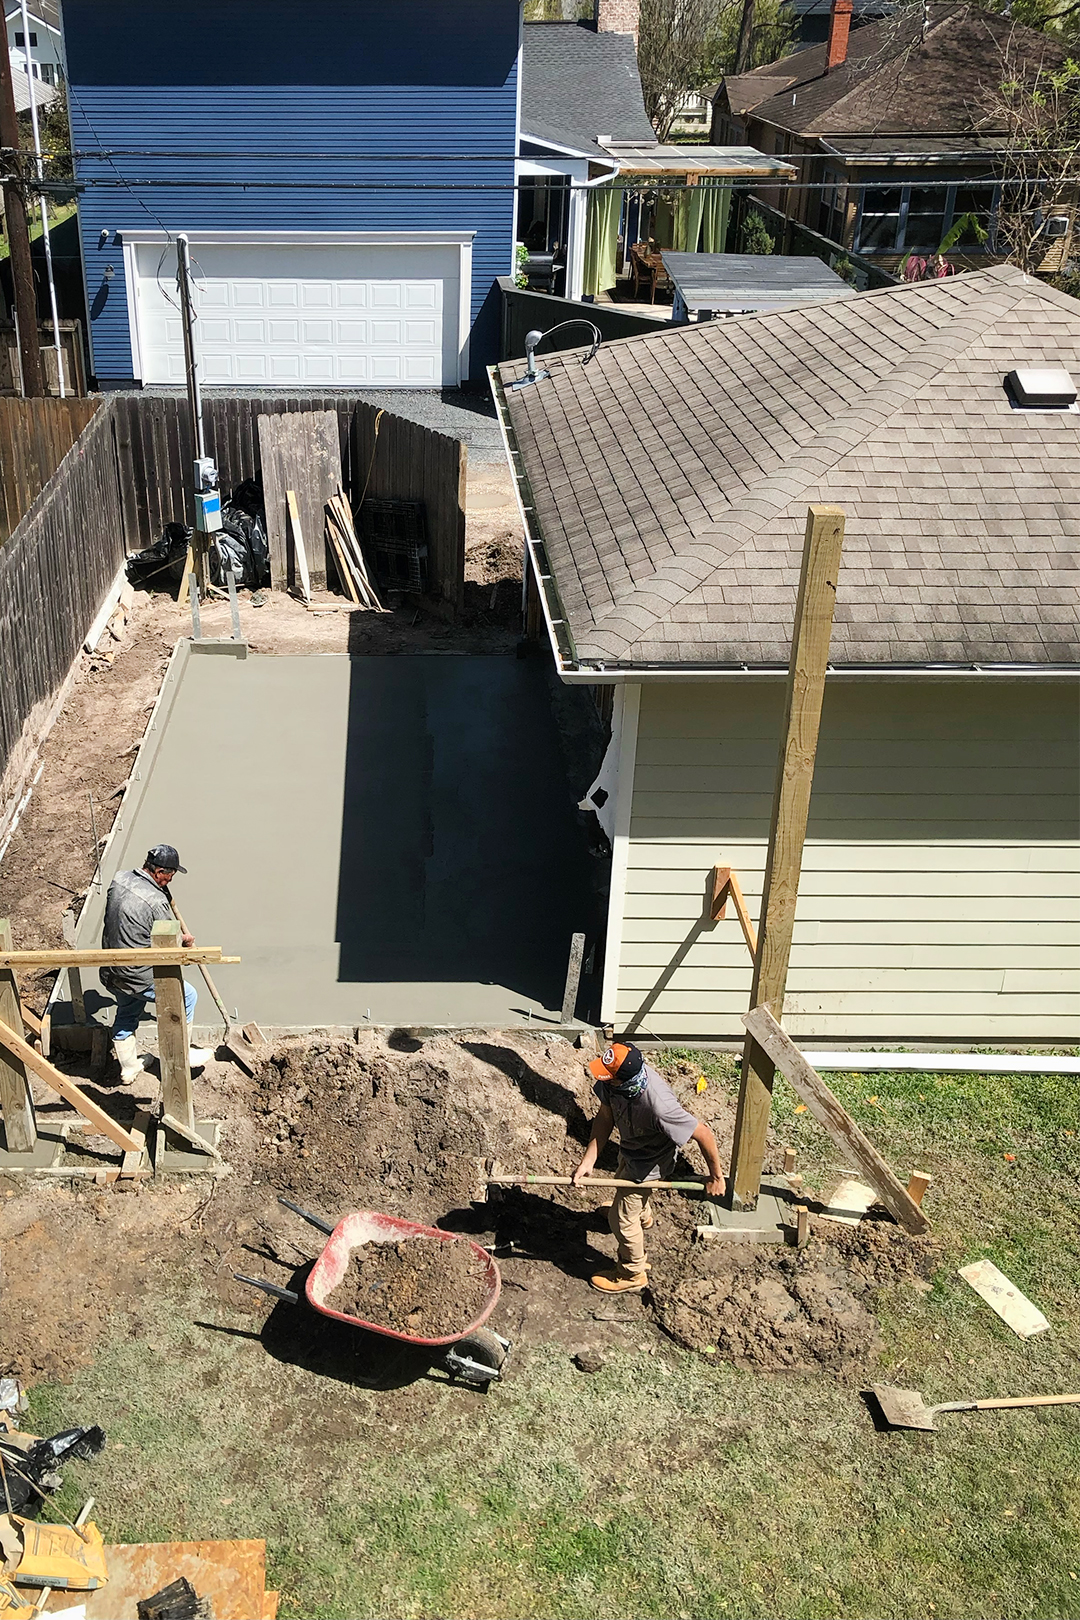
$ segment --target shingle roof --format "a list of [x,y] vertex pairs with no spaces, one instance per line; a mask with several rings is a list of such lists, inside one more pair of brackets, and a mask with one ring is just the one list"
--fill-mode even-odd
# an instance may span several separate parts
[[805,135],[874,134],[909,131],[965,132],[981,122],[978,105],[985,88],[1001,80],[1004,51],[1015,62],[1059,66],[1067,53],[1046,35],[972,4],[932,4],[929,29],[923,35],[921,6],[904,7],[894,16],[851,31],[846,62],[826,74],[826,44],[815,46],[724,82],[730,110],[738,116],[752,110],[754,118]]
[[598,138],[610,138],[619,142],[655,143],[655,134],[645,112],[633,36],[611,33],[598,33],[576,23],[527,23],[523,30],[521,134],[610,161],[610,155],[598,145]]
[[[1080,303],[1007,265],[990,270],[861,294],[856,298],[605,343],[588,366],[573,352],[544,357],[551,379],[505,397],[536,516],[578,661],[617,664],[784,664],[788,657],[807,504],[835,501],[848,515],[833,642],[833,662],[850,665],[1078,663],[1076,571],[1080,533],[1080,413],[1013,410],[1002,380],[1016,366],[1062,365],[1080,380]],[[497,369],[501,382],[514,381],[524,366],[510,361]]]

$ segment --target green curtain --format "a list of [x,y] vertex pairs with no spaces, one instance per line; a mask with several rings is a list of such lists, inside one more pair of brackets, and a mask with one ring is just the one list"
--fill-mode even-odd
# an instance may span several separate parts
[[698,252],[715,253],[723,252],[726,240],[731,191],[730,183],[717,183],[705,181],[681,191],[674,200],[671,247],[678,252]]
[[618,233],[624,195],[623,187],[609,185],[596,188],[589,193],[586,226],[583,293],[594,296],[615,286]]
[[721,253],[725,251],[731,198],[731,182],[727,181],[722,183],[713,183],[695,188],[701,193],[702,209],[702,251],[709,253]]

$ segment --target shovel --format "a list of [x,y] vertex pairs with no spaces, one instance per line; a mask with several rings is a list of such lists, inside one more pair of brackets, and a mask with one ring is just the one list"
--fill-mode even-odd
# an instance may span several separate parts
[[890,1427],[935,1431],[935,1415],[944,1412],[964,1412],[1048,1406],[1080,1403],[1080,1394],[1043,1395],[949,1402],[928,1406],[919,1392],[892,1386],[873,1386],[871,1391],[884,1418]]

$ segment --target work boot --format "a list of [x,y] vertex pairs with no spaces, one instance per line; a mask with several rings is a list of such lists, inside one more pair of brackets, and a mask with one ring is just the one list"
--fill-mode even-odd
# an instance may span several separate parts
[[189,1047],[189,1066],[193,1069],[201,1069],[215,1057],[214,1049]]
[[593,1275],[590,1279],[590,1285],[595,1289],[608,1293],[619,1293],[629,1291],[641,1291],[648,1286],[648,1278],[644,1272],[628,1277],[624,1277],[615,1272],[601,1272]]
[[130,1084],[144,1072],[143,1060],[138,1056],[136,1036],[131,1035],[118,1040],[113,1040],[113,1049],[120,1066],[120,1076],[122,1084]]

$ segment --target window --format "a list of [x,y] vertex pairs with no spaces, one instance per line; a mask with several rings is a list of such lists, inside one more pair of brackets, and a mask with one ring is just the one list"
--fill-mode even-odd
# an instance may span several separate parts
[[846,189],[839,174],[831,170],[826,170],[819,208],[818,232],[843,247],[846,210]]
[[[966,220],[964,229],[949,251],[965,252],[992,251],[990,236],[993,227],[997,193],[993,182],[961,184],[945,181],[889,187],[862,187],[855,251],[872,254],[909,253],[934,255],[954,224]],[[831,193],[823,191],[820,230],[840,242],[837,232],[825,230],[826,202]],[[987,236],[981,241],[971,217]]]
[[863,191],[857,251],[882,254],[896,251],[899,245],[900,215],[904,188],[898,187],[867,187]]
[[40,76],[45,83],[50,85],[54,85],[54,65],[50,63],[42,63],[40,69]]
[[[15,47],[25,48],[25,34],[21,31],[16,31],[14,35]],[[36,32],[31,31],[29,35],[29,40],[31,48],[35,48],[38,43]]]

